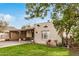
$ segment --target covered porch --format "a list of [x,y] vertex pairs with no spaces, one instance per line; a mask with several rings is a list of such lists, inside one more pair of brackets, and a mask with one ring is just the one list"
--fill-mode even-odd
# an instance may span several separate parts
[[10,30],[9,35],[9,40],[14,41],[12,40],[16,41],[19,40],[19,41],[23,40],[24,41],[29,40],[33,40],[34,38],[34,28],[32,29],[20,30]]

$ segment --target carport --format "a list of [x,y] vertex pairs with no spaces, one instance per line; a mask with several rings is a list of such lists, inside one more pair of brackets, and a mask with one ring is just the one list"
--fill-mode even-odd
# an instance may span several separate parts
[[28,29],[22,30],[24,29],[20,30],[10,30],[9,34],[9,38],[11,41],[15,40],[13,41],[20,40],[18,41],[25,40],[23,41],[29,40],[33,40],[34,38],[34,28],[30,29]]

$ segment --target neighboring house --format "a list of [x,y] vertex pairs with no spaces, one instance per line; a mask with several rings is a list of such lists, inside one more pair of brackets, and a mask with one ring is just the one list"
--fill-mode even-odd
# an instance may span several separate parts
[[28,26],[27,28],[27,25],[25,29],[19,29],[9,30],[9,40],[20,40],[18,41],[23,40],[34,40],[34,42],[44,44],[46,44],[48,40],[49,40],[53,41],[54,44],[54,40],[55,42],[56,40],[58,44],[63,42],[62,41],[62,40],[58,34],[54,26],[51,22],[48,22],[44,23],[34,24],[34,26]]
[[4,41],[9,39],[9,30],[13,30],[17,28],[9,26],[2,30],[4,32],[0,32],[0,41]]
[[9,36],[8,35],[10,34],[6,33],[0,33],[0,41],[6,41],[4,40],[9,39]]

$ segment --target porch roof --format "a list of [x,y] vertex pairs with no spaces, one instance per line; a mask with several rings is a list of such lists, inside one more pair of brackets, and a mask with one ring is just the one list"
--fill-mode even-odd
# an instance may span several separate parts
[[23,31],[34,30],[34,28],[29,28],[27,29],[20,29],[8,30],[11,31]]

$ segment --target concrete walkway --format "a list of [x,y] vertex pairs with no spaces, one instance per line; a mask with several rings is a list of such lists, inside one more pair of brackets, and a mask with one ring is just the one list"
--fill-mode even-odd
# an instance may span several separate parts
[[0,48],[11,46],[18,45],[22,44],[31,43],[30,41],[19,41],[21,42],[17,41],[2,41],[4,42],[0,42]]

